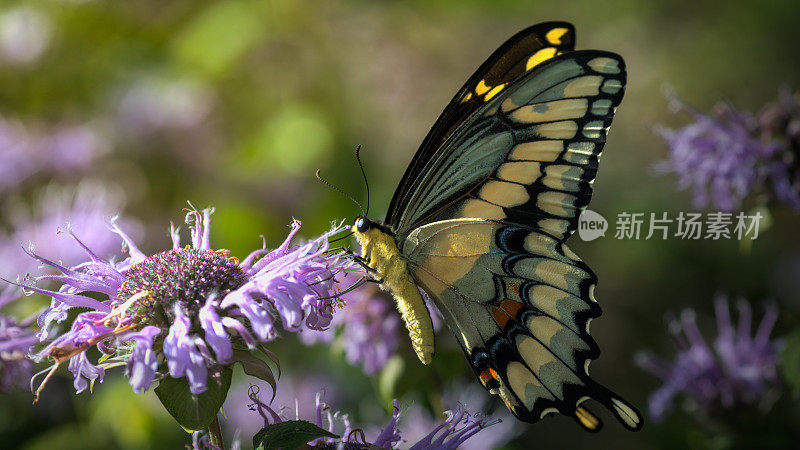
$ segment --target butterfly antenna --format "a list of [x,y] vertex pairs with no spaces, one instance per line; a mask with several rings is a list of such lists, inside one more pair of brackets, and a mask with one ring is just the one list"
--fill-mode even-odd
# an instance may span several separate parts
[[366,212],[362,205],[350,195],[345,192],[341,189],[335,186],[331,183],[321,177],[319,168],[315,174],[317,179],[325,184],[329,187],[333,189],[352,201],[358,206],[364,216],[366,216]]
[[367,204],[365,216],[368,214],[370,205],[370,193],[369,186],[366,174],[362,163],[360,159],[359,152],[360,154],[361,145],[359,144],[356,148],[355,152],[355,156],[363,177],[365,183],[367,198]]
[[329,244],[331,244],[345,239],[349,237],[355,233],[352,230],[345,235],[328,241]]

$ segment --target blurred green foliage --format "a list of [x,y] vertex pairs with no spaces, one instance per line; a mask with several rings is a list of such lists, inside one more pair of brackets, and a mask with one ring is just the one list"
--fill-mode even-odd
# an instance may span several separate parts
[[[591,208],[612,220],[620,211],[674,212],[689,210],[689,194],[675,191],[671,177],[656,177],[651,165],[665,155],[664,144],[651,132],[652,125],[684,123],[669,113],[661,90],[668,84],[684,99],[704,110],[721,98],[753,112],[775,97],[779,85],[798,87],[800,43],[796,36],[799,2],[699,1],[480,1],[187,1],[3,1],[0,15],[21,7],[34,9],[51,24],[47,46],[37,60],[0,69],[0,117],[45,124],[73,121],[94,123],[111,139],[111,153],[87,175],[122,187],[129,202],[125,214],[143,219],[146,252],[165,248],[169,221],[181,222],[187,199],[199,207],[215,205],[212,244],[241,257],[260,245],[259,234],[273,247],[283,240],[292,217],[302,219],[306,236],[324,231],[332,220],[351,219],[358,211],[354,204],[314,180],[315,169],[358,199],[366,198],[352,150],[360,143],[374,198],[370,216],[380,219],[408,161],[442,108],[466,78],[504,39],[527,25],[546,20],[567,20],[576,24],[579,48],[600,48],[622,53],[628,64],[630,84],[607,144]],[[743,254],[736,241],[619,241],[609,237],[588,243],[572,240],[572,247],[592,266],[600,280],[597,295],[607,314],[591,328],[604,353],[591,373],[645,410],[647,395],[658,383],[634,367],[630,356],[642,347],[671,352],[662,321],[663,313],[691,306],[710,315],[712,294],[720,290],[755,300],[772,299],[782,307],[777,335],[798,324],[800,248],[797,215],[775,210],[773,226]],[[188,436],[170,420],[151,393],[134,396],[119,373],[110,373],[93,394],[72,395],[65,379],[45,393],[44,405],[30,407],[26,394],[4,395],[0,409],[0,442],[19,448],[179,448]],[[342,399],[334,407],[351,412],[355,422],[388,420],[388,399],[396,394],[441,412],[439,390],[465,380],[477,384],[449,332],[441,331],[433,367],[420,366],[403,337],[400,354],[379,377],[368,377],[323,345],[303,347],[290,337],[271,346],[291,374],[326,373],[338,384]],[[557,417],[535,425],[517,424],[522,433],[508,448],[727,448],[729,444],[691,438],[695,423],[677,418],[631,435],[612,422],[597,436],[581,432],[569,418]]]

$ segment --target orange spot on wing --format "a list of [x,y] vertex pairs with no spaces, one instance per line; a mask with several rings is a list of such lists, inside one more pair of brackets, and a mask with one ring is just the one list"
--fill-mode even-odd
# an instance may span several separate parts
[[511,318],[503,309],[495,307],[496,308],[492,308],[491,313],[493,318],[500,328],[503,331]]
[[523,304],[512,300],[507,299],[502,301],[499,307],[492,308],[491,313],[493,318],[500,328],[500,329],[504,331],[510,320],[516,320],[519,313],[523,309]]
[[481,381],[486,386],[490,381],[495,380],[498,384],[500,381],[499,376],[495,370],[491,368],[487,368],[480,373],[479,377]]
[[516,319],[520,311],[523,307],[523,304],[512,300],[506,299],[501,302],[500,307],[507,314],[512,318]]

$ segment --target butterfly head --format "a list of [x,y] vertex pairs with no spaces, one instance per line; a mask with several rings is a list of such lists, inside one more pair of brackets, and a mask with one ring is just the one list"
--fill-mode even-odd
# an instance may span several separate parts
[[367,218],[360,215],[355,218],[354,223],[351,230],[355,233],[361,233],[361,234],[365,233],[373,227],[373,222]]
[[355,219],[351,229],[354,236],[364,252],[367,248],[372,248],[376,245],[382,246],[391,242],[390,248],[393,244],[396,247],[394,235],[390,229],[384,225],[380,223],[372,221],[363,215],[359,215]]

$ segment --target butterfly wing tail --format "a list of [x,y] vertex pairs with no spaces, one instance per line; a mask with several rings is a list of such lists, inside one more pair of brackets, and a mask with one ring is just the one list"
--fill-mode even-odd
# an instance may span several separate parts
[[[641,429],[644,424],[644,420],[640,412],[631,404],[610,390],[598,384],[596,384],[591,398],[597,401],[606,407],[618,420],[625,427],[632,431],[637,431]],[[582,407],[578,407],[580,410]]]

